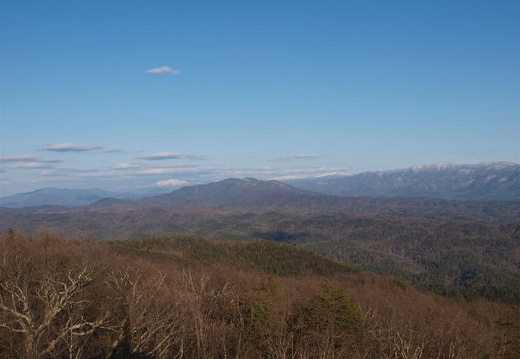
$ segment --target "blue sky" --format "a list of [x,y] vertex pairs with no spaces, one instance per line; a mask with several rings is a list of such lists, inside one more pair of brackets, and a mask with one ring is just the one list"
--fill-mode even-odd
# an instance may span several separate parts
[[1,49],[0,196],[46,187],[87,188],[97,187],[122,191],[208,182],[231,177],[284,178],[402,168],[418,164],[439,162],[472,163],[495,161],[520,162],[520,1],[347,1],[46,1],[2,0],[1,5]]

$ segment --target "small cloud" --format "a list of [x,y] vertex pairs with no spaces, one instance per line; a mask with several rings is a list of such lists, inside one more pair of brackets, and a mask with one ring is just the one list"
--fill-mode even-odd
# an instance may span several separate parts
[[40,147],[40,150],[48,151],[63,152],[81,152],[101,149],[103,148],[99,146],[89,145],[76,145],[73,143],[64,143],[60,144],[52,144],[44,145]]
[[[13,155],[11,156],[6,156],[0,157],[0,163],[9,163],[13,162],[20,163],[24,162],[25,163],[34,163],[32,164],[39,163],[44,164],[61,162],[60,160],[52,159],[41,159],[40,157],[32,155]],[[21,165],[17,166],[17,167],[21,168]]]
[[137,174],[152,175],[162,174],[166,174],[178,172],[178,170],[174,168],[151,168],[153,169],[148,169],[137,171]]
[[160,153],[156,153],[148,155],[137,157],[138,159],[151,160],[162,160],[175,159],[179,159],[183,158],[182,154],[178,153],[168,152],[158,152]]
[[121,163],[114,166],[114,169],[127,170],[132,169],[136,169],[141,167],[141,165],[140,164],[130,163]]
[[171,67],[167,66],[161,66],[163,67],[154,68],[144,71],[149,74],[155,75],[170,74],[174,75],[178,75],[182,72],[180,70],[172,69]]
[[272,179],[279,181],[291,180],[307,178],[309,176],[301,175],[284,175],[286,176],[281,176],[275,177]]
[[87,168],[83,169],[72,169],[68,170],[68,171],[76,173],[99,173],[101,172],[97,169]]
[[140,170],[135,172],[136,174],[141,175],[158,175],[162,174],[183,173],[200,173],[206,171],[206,169],[197,167],[185,166],[181,166],[177,167],[158,167]]
[[10,166],[9,167],[9,168],[16,169],[34,169],[51,168],[48,164],[40,162],[16,162],[16,163]]
[[33,162],[38,160],[38,157],[33,155],[14,155],[10,156],[4,156],[0,157],[0,162],[18,162],[29,161]]
[[461,154],[463,155],[468,154],[472,155],[476,153],[472,151],[460,150],[452,150],[447,152],[450,154]]
[[187,185],[188,183],[187,181],[176,179],[168,179],[170,180],[165,180],[159,181],[155,183],[155,186],[162,187],[181,187]]
[[158,152],[160,153],[156,153],[148,155],[137,157],[138,159],[151,160],[159,160],[180,159],[206,160],[205,156],[189,155],[180,153],[168,152]]
[[313,159],[321,157],[320,155],[316,154],[297,154],[299,155],[288,156],[284,156],[267,160],[267,161],[274,162],[290,161],[294,160],[307,159]]
[[115,153],[122,152],[122,150],[120,149],[107,149],[103,152],[108,153]]
[[62,172],[60,170],[52,169],[50,170],[49,170],[41,172],[41,175],[48,176],[57,177],[62,175]]

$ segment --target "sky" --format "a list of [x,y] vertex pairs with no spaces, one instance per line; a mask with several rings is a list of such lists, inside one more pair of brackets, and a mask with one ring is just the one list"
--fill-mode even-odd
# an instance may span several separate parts
[[520,162],[520,2],[516,0],[461,0],[389,1],[385,0],[299,1],[222,1],[182,0],[118,1],[2,0],[0,11],[1,46],[0,51],[0,197],[47,187],[72,188],[97,188],[132,192],[158,188],[167,189],[230,178],[284,179],[404,168],[418,164],[444,162],[465,164],[497,161]]

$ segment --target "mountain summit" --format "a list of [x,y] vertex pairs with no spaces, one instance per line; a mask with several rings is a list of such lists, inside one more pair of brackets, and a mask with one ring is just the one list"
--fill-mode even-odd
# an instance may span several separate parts
[[275,180],[265,181],[249,178],[241,179],[232,178],[203,185],[188,186],[174,191],[170,193],[146,198],[141,201],[141,203],[149,204],[164,205],[189,204],[221,206],[239,205],[244,206],[281,206],[308,198],[324,197],[324,195],[293,187],[289,185]]

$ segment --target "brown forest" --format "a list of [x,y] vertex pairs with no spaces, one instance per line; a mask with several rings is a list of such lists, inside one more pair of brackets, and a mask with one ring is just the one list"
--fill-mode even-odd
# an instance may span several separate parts
[[31,237],[12,231],[0,236],[0,358],[339,358],[520,358],[520,312],[517,306],[482,300],[469,301],[449,299],[417,289],[410,284],[392,278],[363,273],[308,251],[269,241],[217,242],[191,237],[108,242],[69,240],[56,233],[43,232]]

